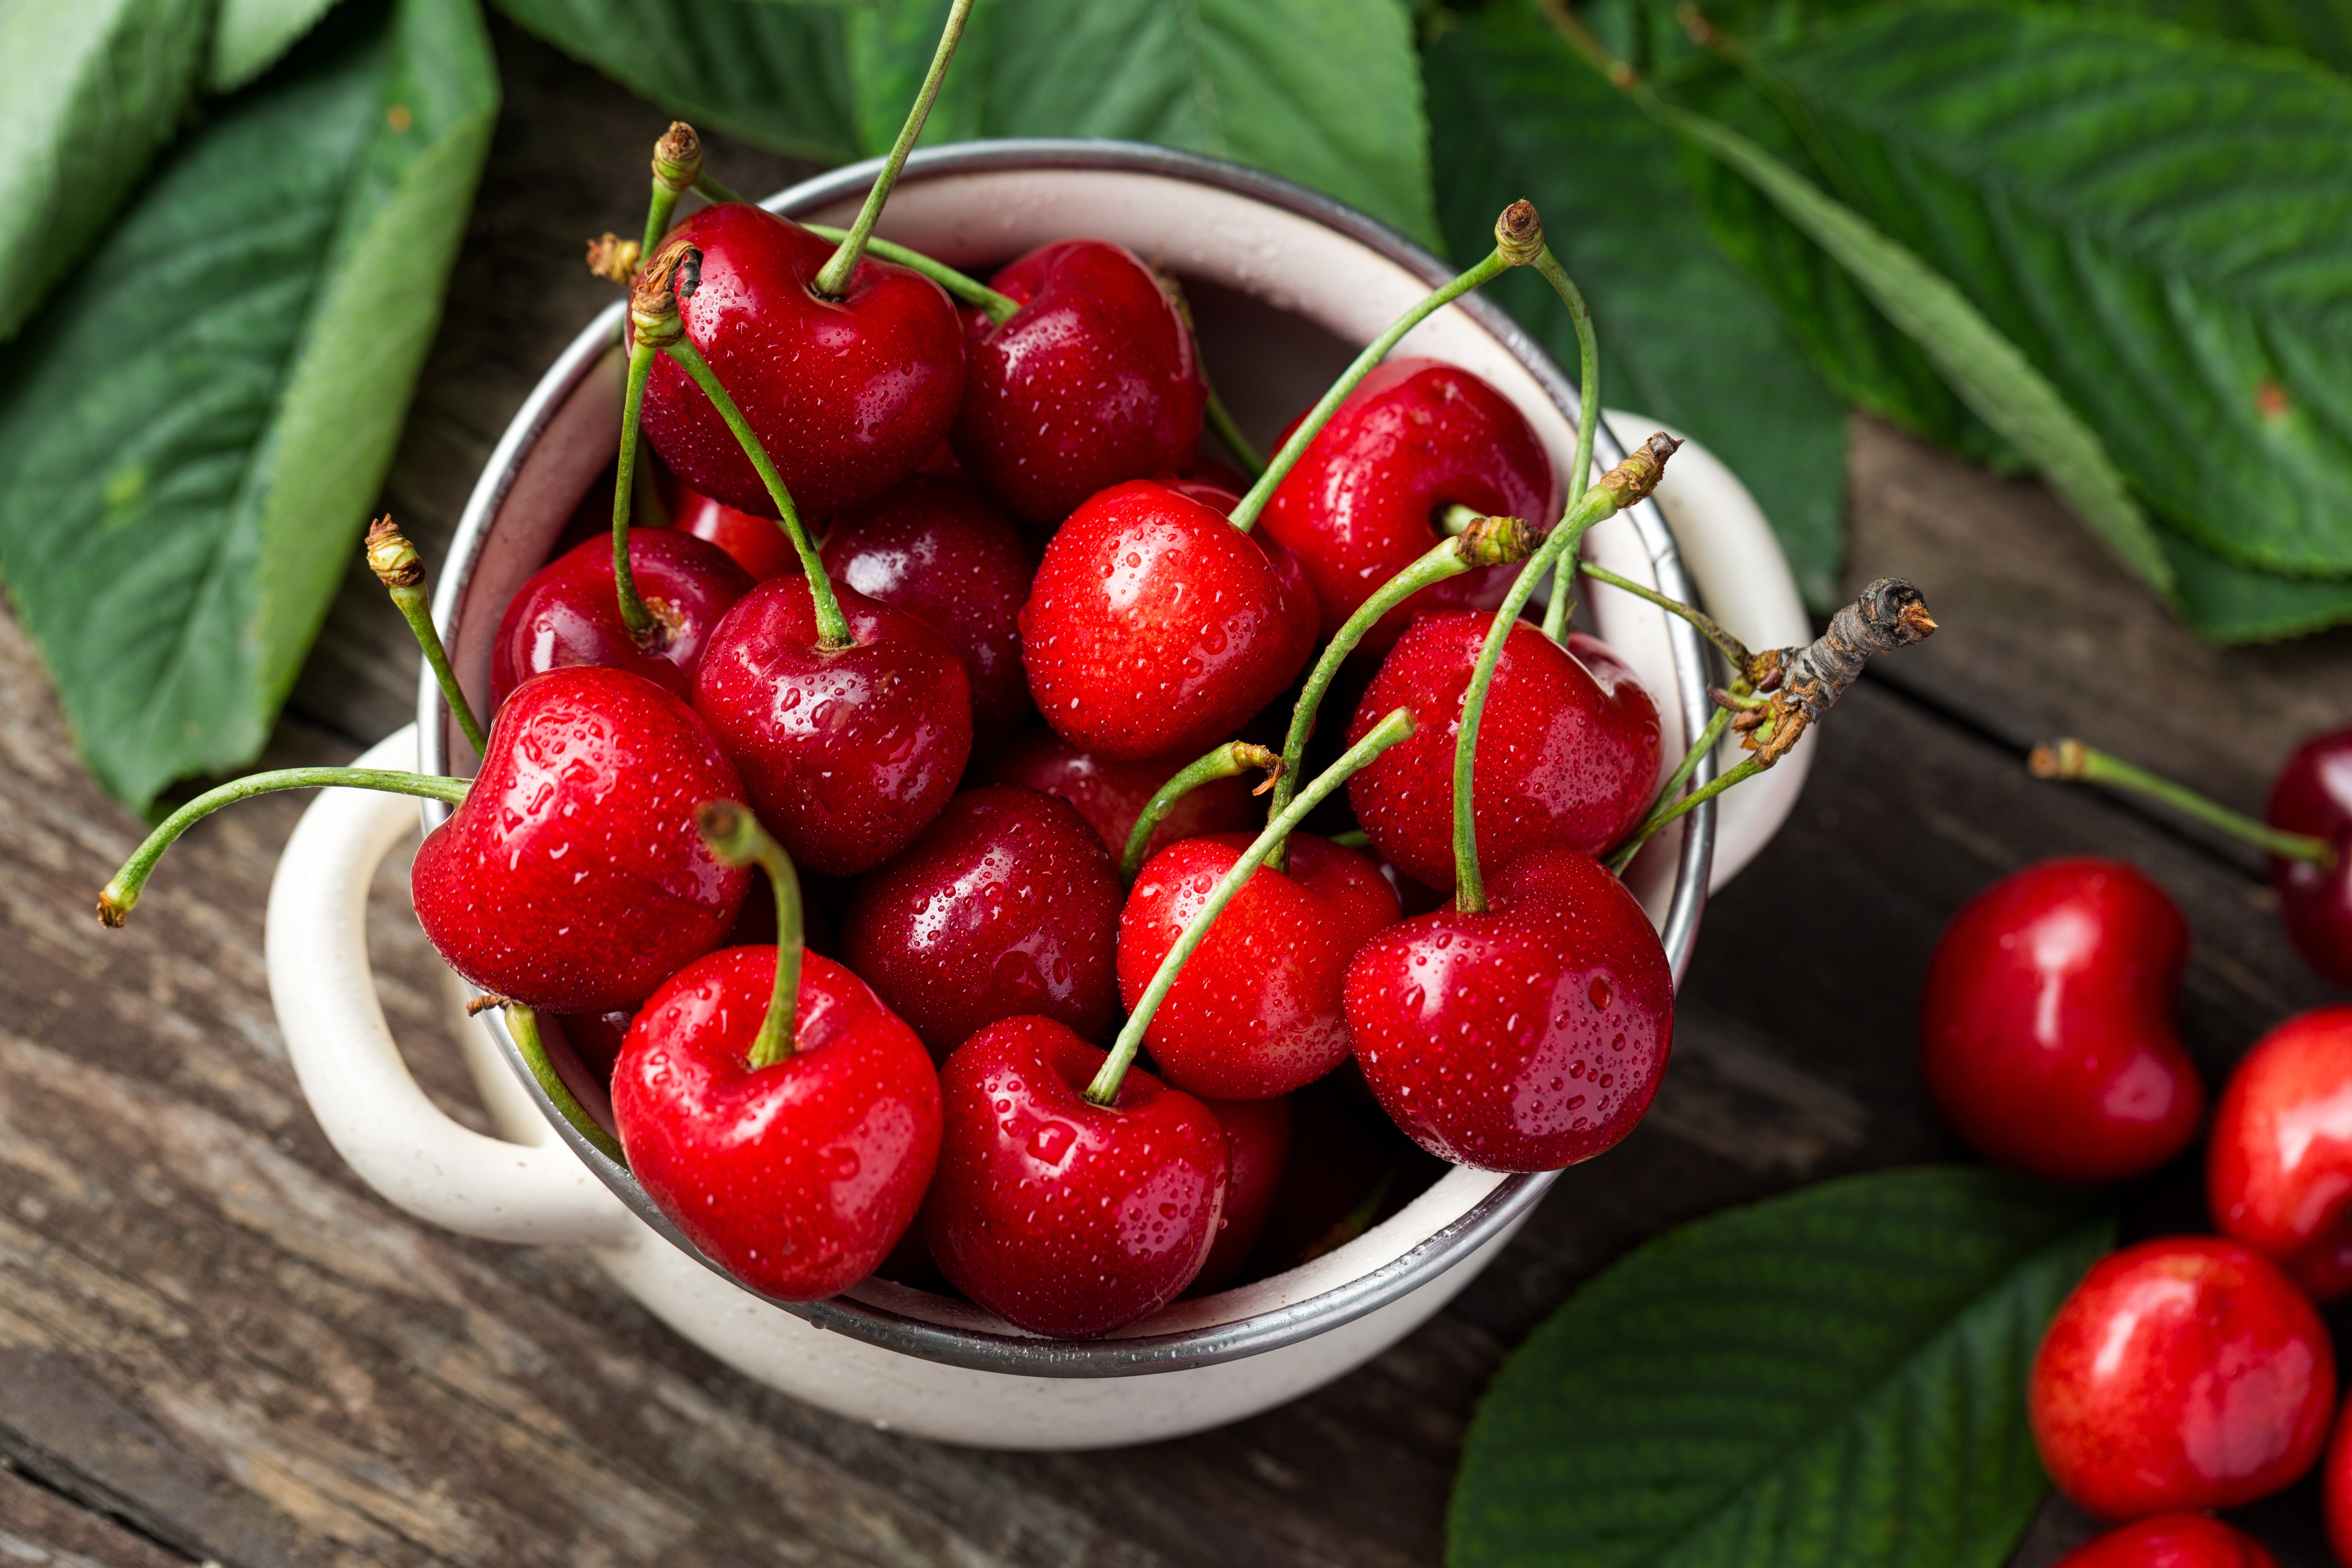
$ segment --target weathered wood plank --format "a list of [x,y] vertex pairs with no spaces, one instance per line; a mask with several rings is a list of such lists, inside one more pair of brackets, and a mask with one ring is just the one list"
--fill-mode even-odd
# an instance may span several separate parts
[[184,1568],[192,1560],[165,1548],[110,1517],[61,1493],[26,1480],[9,1461],[0,1460],[0,1561],[23,1568]]

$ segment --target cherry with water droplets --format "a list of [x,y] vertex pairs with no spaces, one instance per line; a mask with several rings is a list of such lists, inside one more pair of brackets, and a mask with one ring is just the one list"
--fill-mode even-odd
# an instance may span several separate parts
[[722,550],[755,582],[800,572],[801,563],[793,544],[776,519],[743,511],[694,491],[667,476],[663,486],[664,497],[671,513],[671,531],[708,542]]
[[688,694],[711,634],[724,616],[752,585],[752,579],[722,548],[674,530],[636,529],[628,536],[632,574],[658,629],[648,645],[633,639],[617,607],[611,537],[593,538],[567,551],[532,575],[508,603],[491,648],[490,695],[494,710],[522,680],[553,668],[591,664],[628,670],[681,695]]
[[2269,1257],[2314,1298],[2326,1302],[2352,1290],[2352,1006],[2338,1005],[2310,1011],[2284,1022],[2258,1041],[2233,1070],[2216,1108],[2209,1135],[2206,1173],[2210,1213],[2223,1234]]
[[1149,268],[1121,246],[1091,238],[1050,243],[1004,266],[989,283],[1020,308],[1001,323],[974,309],[964,311],[969,371],[965,393],[950,439],[964,470],[1016,516],[1034,525],[1055,526],[1094,494],[1118,484],[1182,468],[1195,458],[1206,395],[1189,325]]
[[[1115,858],[1121,853],[1139,815],[1160,787],[1194,759],[1189,756],[1162,756],[1119,762],[1080,749],[1047,728],[1024,732],[987,763],[987,782],[1019,785],[1066,799],[1080,813]],[[1182,796],[1157,826],[1146,850],[1149,857],[1184,838],[1248,828],[1257,817],[1250,781],[1239,775],[1203,783]]]
[[2278,1568],[2274,1557],[2256,1540],[2205,1514],[2176,1511],[2140,1521],[2104,1534],[2062,1559],[2055,1568]]
[[[1323,637],[1329,638],[1381,584],[1422,557],[1444,537],[1439,521],[1449,506],[1462,505],[1483,516],[1511,516],[1545,527],[1559,515],[1558,486],[1540,440],[1510,399],[1468,371],[1430,358],[1391,359],[1370,372],[1318,433],[1265,508],[1260,524],[1300,558],[1321,607]],[[1383,651],[1418,617],[1451,609],[1491,610],[1499,605],[1518,565],[1489,566],[1423,589],[1380,620],[1359,646],[1369,652]]]
[[634,1005],[725,934],[745,896],[748,874],[715,859],[694,827],[693,810],[704,800],[741,798],[742,784],[705,726],[681,700],[639,676],[609,668],[578,665],[526,680],[498,711],[483,763],[461,805],[419,847],[411,874],[413,900],[425,931],[453,969],[479,989],[557,1014],[599,1013]]
[[843,932],[843,957],[942,1059],[980,1028],[1003,1018],[1027,1014],[1053,1018],[1096,1043],[1111,1032],[1117,1000],[1115,955],[1121,890],[1109,853],[1069,803],[1030,790],[993,784],[960,793],[913,844],[859,881]]
[[[1563,846],[1597,856],[1617,842],[1645,816],[1658,778],[1662,742],[1656,705],[1630,668],[1600,640],[1573,633],[1563,648],[1529,623],[1512,626],[1494,675],[1481,728],[1474,785],[1476,847],[1482,862],[1500,866],[1540,846]],[[1441,890],[1454,887],[1453,826],[1454,759],[1464,700],[1494,617],[1486,612],[1462,611],[1426,616],[1411,626],[1390,651],[1356,709],[1348,734],[1351,742],[1394,708],[1406,707],[1423,721],[1414,735],[1354,776],[1349,784],[1349,804],[1381,855],[1418,883]]]
[[1622,1141],[1646,1111],[1665,1068],[1673,1028],[1674,981],[1658,938],[1632,892],[1587,855],[1558,847],[1527,853],[1487,879],[1488,908],[1477,913],[1445,909],[1393,925],[1369,941],[1349,969],[1343,996],[1359,1066],[1384,1111],[1424,1150],[1454,1163],[1496,1171],[1550,1171],[1592,1157]]
[[759,584],[736,605],[711,637],[693,692],[693,704],[742,777],[762,822],[797,862],[826,875],[846,876],[871,868],[909,844],[946,805],[970,755],[972,731],[970,683],[961,658],[939,633],[914,616],[845,588],[835,592],[852,641],[842,648],[824,646],[807,579],[790,575]]
[[1096,1105],[1084,1092],[1108,1056],[1055,1020],[1021,1016],[991,1024],[958,1047],[940,1072],[943,1133],[939,1167],[922,1212],[926,1239],[940,1269],[968,1297],[1017,1327],[1062,1339],[1098,1337],[1155,1312],[1192,1283],[1211,1250],[1222,1215],[1228,1173],[1224,1133],[1207,1106],[1137,1068],[1126,1071],[1112,1105]]
[[713,952],[686,967],[649,1000],[631,1026],[614,1079],[614,1111],[632,1173],[649,1196],[702,1252],[752,1289],[782,1300],[817,1300],[838,1293],[873,1272],[914,1219],[935,1166],[940,1138],[940,1090],[930,1060],[915,1036],[846,968],[814,954],[802,955],[789,1055],[755,1066],[752,1052],[777,981],[778,949],[743,946]]
[[1281,1183],[1291,1146],[1292,1113],[1287,1097],[1251,1100],[1202,1100],[1224,1133],[1228,1167],[1228,1182],[1223,1218],[1206,1261],[1185,1294],[1189,1297],[1213,1294],[1238,1279],[1264,1231]]
[[[934,450],[954,419],[965,384],[964,329],[938,284],[907,268],[863,256],[837,300],[822,295],[814,283],[837,245],[757,206],[729,201],[704,208],[671,229],[667,244],[688,243],[701,255],[697,275],[677,291],[684,333],[740,409],[805,518],[822,518],[879,495],[913,472]],[[643,403],[642,429],[668,468],[690,489],[744,511],[772,518],[776,505],[735,436],[687,371],[665,354],[654,363]]]
[[1215,509],[1159,482],[1138,479],[1096,494],[1069,517],[1049,542],[1019,620],[1032,698],[1049,724],[1077,747],[1119,760],[1200,752],[1231,734],[1290,685],[1311,654],[1318,616],[1302,571],[1286,549],[1236,529]]
[[[1144,1039],[1162,1079],[1192,1094],[1225,1100],[1258,1100],[1286,1093],[1317,1079],[1347,1058],[1351,1047],[1340,995],[1349,963],[1368,938],[1400,916],[1392,889],[1365,858],[1309,834],[1289,837],[1287,871],[1260,867],[1218,916],[1151,1019]],[[1216,884],[1252,845],[1254,834],[1227,834],[1181,841],[1144,864],[1119,919],[1118,969],[1122,998],[1133,1008]]]
[[2170,1021],[2189,955],[2187,925],[2165,892],[2127,862],[2075,857],[2043,862],[2004,878],[1965,905],[1938,941],[1920,1005],[1922,1065],[1930,1093],[1948,1121],[1973,1146],[1996,1163],[2046,1179],[2105,1183],[2150,1171],[2179,1152],[2194,1135],[2204,1109],[2203,1086]]
[[975,735],[982,742],[1006,733],[1032,711],[1017,623],[1036,564],[1031,546],[1001,510],[978,491],[953,479],[919,473],[885,494],[835,519],[819,551],[829,576],[850,589],[901,610],[936,628],[962,658],[971,682]]
[[2044,1468],[2059,1489],[2087,1512],[2124,1521],[2177,1510],[2231,1507],[2274,1492],[2306,1472],[2319,1456],[2334,1412],[2336,1376],[2331,1341],[2314,1307],[2273,1263],[2234,1242],[2200,1237],[2158,1238],[2111,1254],[2095,1264],[2058,1310],[2034,1359],[2028,1387],[2028,1416]]

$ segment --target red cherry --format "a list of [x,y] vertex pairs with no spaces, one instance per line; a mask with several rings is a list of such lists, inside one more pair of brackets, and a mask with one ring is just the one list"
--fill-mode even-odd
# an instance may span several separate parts
[[2179,1152],[2195,1134],[2203,1109],[2203,1089],[2169,1019],[2186,964],[2189,936],[2179,911],[2161,889],[2126,862],[2069,858],[2041,863],[2001,879],[1962,908],[1938,942],[1921,1003],[1923,1068],[1938,1110],[1969,1143],[1995,1162],[2046,1179],[2109,1182],[2151,1170]]
[[[683,239],[700,251],[699,271],[678,288],[678,310],[686,334],[736,403],[777,468],[803,519],[821,518],[880,494],[910,474],[933,451],[954,418],[965,379],[961,323],[940,286],[911,270],[866,256],[858,263],[843,299],[821,299],[811,285],[836,246],[756,206],[732,201],[706,207],[670,230],[668,244]],[[774,504],[735,437],[686,371],[666,353],[654,361],[643,404],[642,430],[671,471],[694,490],[758,516],[775,516]]]
[[934,1169],[941,1131],[939,1081],[919,1040],[853,973],[827,958],[803,954],[790,1057],[755,1070],[748,1063],[776,981],[777,949],[742,946],[712,953],[688,965],[651,997],[630,1027],[614,1081],[614,1111],[631,1169],[650,1197],[707,1256],[755,1289],[782,1300],[815,1300],[838,1293],[873,1271],[914,1218]]
[[483,764],[466,798],[420,847],[412,869],[412,895],[421,925],[446,962],[475,986],[552,1013],[598,1013],[634,1005],[722,937],[742,902],[749,877],[712,857],[694,826],[693,810],[704,801],[742,799],[742,784],[704,726],[682,700],[635,674],[582,665],[526,680],[497,712]]
[[2336,850],[2332,867],[2273,856],[2270,860],[2271,877],[2281,899],[2281,917],[2296,949],[2319,974],[2340,984],[2352,984],[2352,728],[2317,736],[2297,748],[2276,776],[2264,816],[2272,826],[2324,839]]
[[1489,1171],[1550,1171],[1592,1157],[1620,1142],[1646,1112],[1665,1067],[1672,1036],[1674,982],[1658,938],[1632,893],[1591,858],[1568,848],[1533,850],[1486,879],[1490,908],[1481,914],[1444,910],[1391,926],[1364,945],[1345,977],[1345,1009],[1360,1069],[1385,1110],[1422,1147],[1444,1159]]
[[[1300,557],[1322,609],[1322,636],[1328,639],[1379,587],[1440,542],[1439,519],[1451,504],[1547,526],[1560,514],[1555,479],[1540,440],[1510,400],[1470,372],[1433,359],[1407,357],[1385,361],[1349,394],[1273,495],[1262,515],[1262,527]],[[1375,653],[1392,644],[1414,618],[1451,609],[1492,609],[1500,604],[1518,566],[1490,566],[1424,589],[1381,620],[1359,647]]]
[[641,647],[630,637],[618,611],[610,535],[586,541],[549,563],[524,584],[505,608],[491,651],[490,696],[494,710],[522,680],[551,669],[584,664],[626,669],[682,695],[688,692],[712,631],[726,613],[751,586],[751,578],[719,547],[671,530],[634,529],[630,534],[630,566],[640,595],[661,626],[661,637],[654,646]]
[[[1018,738],[992,762],[986,771],[987,782],[1019,785],[1068,800],[1085,818],[1114,857],[1121,854],[1137,818],[1158,790],[1195,758],[1189,755],[1114,761],[1076,748],[1050,730],[1032,730]],[[1177,802],[1149,840],[1147,857],[1180,840],[1212,833],[1247,829],[1259,816],[1246,775],[1212,781],[1191,791]]]
[[2336,1005],[2310,1012],[2284,1022],[2257,1043],[2234,1070],[2216,1108],[2206,1157],[2210,1214],[2222,1233],[2272,1258],[2316,1300],[2328,1300],[2352,1290],[2352,1006]]
[[999,325],[976,310],[965,311],[970,380],[950,440],[964,468],[1014,514],[1034,524],[1055,524],[1098,490],[1184,466],[1196,455],[1206,396],[1190,329],[1150,270],[1122,247],[1098,240],[1080,239],[1052,243],[1011,262],[990,283],[1023,308]]
[[1297,560],[1278,544],[1237,531],[1217,511],[1160,483],[1138,480],[1096,494],[1071,515],[1049,542],[1020,620],[1030,689],[1047,722],[1076,745],[1114,759],[1198,753],[1229,735],[1290,685],[1312,651],[1317,616]]
[[1053,1017],[1091,1041],[1105,1038],[1112,1027],[1117,996],[1114,964],[1121,890],[1109,853],[1069,803],[1024,788],[988,786],[961,793],[911,846],[859,881],[842,936],[845,959],[941,1058],[987,1024],[1024,1014]]
[[926,1238],[942,1272],[971,1299],[1020,1328],[1059,1338],[1097,1337],[1146,1316],[1175,1298],[1200,1272],[1220,1225],[1227,1177],[1224,1133],[1207,1107],[1136,1068],[1126,1072],[1114,1107],[1095,1106],[1082,1092],[1108,1056],[1053,1019],[1020,1017],[992,1024],[958,1048],[940,1073],[944,1130],[939,1169],[922,1214]]
[[801,572],[800,562],[789,538],[775,519],[740,510],[674,483],[667,487],[673,531],[704,540],[720,548],[755,581]]
[[[1144,1041],[1162,1079],[1187,1092],[1225,1100],[1256,1100],[1284,1094],[1322,1077],[1347,1058],[1351,1047],[1340,997],[1349,962],[1368,939],[1400,917],[1395,894],[1370,861],[1314,836],[1296,833],[1288,839],[1289,872],[1260,868],[1218,917],[1151,1018]],[[1248,850],[1255,835],[1229,834],[1183,841],[1146,863],[1118,921],[1118,973],[1122,999],[1136,1007],[1162,962],[1220,879]]]
[[1202,1100],[1223,1131],[1228,1165],[1228,1180],[1223,1220],[1205,1262],[1185,1295],[1197,1296],[1218,1292],[1239,1276],[1265,1226],[1282,1180],[1291,1144],[1292,1115],[1287,1097],[1244,1101]]
[[597,1014],[550,1015],[581,1060],[601,1082],[609,1083],[635,1010],[624,1008]]
[[2278,1568],[2275,1560],[2257,1541],[2208,1516],[2190,1512],[2168,1513],[2124,1526],[2093,1541],[2062,1560],[2056,1568]]
[[925,621],[940,633],[963,660],[971,684],[975,735],[983,739],[1004,732],[1032,711],[1016,623],[1036,564],[1027,542],[996,507],[971,487],[950,479],[919,473],[876,500],[835,519],[820,552],[828,574],[836,582]]
[[2095,1265],[2060,1308],[2035,1358],[2029,1384],[2029,1416],[2044,1467],[2062,1492],[2104,1519],[2132,1519],[2179,1510],[2230,1507],[2274,1492],[2301,1476],[2318,1457],[2334,1408],[2335,1368],[2330,1339],[2312,1305],[2273,1265],[2251,1250],[2215,1237],[2180,1237],[2148,1241],[2110,1255]]
[[[1573,633],[1564,649],[1530,623],[1513,626],[1493,679],[1480,730],[1473,800],[1480,863],[1498,868],[1534,847],[1559,844],[1597,856],[1622,838],[1646,814],[1658,776],[1662,740],[1655,705],[1630,668],[1601,641]],[[1494,617],[1484,612],[1461,611],[1426,617],[1414,624],[1391,649],[1356,710],[1347,738],[1352,745],[1396,707],[1409,708],[1421,722],[1414,733],[1354,775],[1349,784],[1350,805],[1381,854],[1413,879],[1441,891],[1454,887],[1452,837],[1454,763],[1463,700]]]
[[961,661],[939,633],[911,616],[844,588],[836,593],[855,642],[845,649],[822,647],[807,579],[797,576],[772,578],[746,594],[712,636],[693,690],[693,703],[750,787],[750,803],[797,864],[826,875],[851,875],[881,863],[914,839],[944,805],[963,769],[972,743],[970,685]]

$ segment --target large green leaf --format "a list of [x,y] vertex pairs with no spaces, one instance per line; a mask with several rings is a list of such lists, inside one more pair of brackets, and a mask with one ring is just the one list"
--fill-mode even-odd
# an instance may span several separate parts
[[246,85],[282,57],[332,5],[336,0],[221,0],[213,35],[206,86],[215,92],[232,91]]
[[2079,1201],[1982,1169],[1939,1168],[1851,1177],[1685,1226],[1640,1250],[1585,1287],[1504,1366],[1470,1430],[1450,1521],[1451,1568],[1739,1568],[1764,1562],[1801,1568],[1992,1568],[2006,1557],[2044,1489],[2024,1416],[2026,1371],[2048,1318],[2085,1267],[2112,1242],[2109,1225],[2083,1217]]
[[48,662],[89,763],[107,787],[137,805],[182,774],[234,767],[257,751],[310,643],[383,476],[432,332],[497,110],[495,69],[474,0],[397,0],[390,7],[345,5],[288,60],[184,142],[99,250],[68,282],[0,374],[0,576]]
[[1704,117],[1667,106],[1663,116],[1684,135],[1748,181],[1798,229],[1839,264],[1883,315],[1913,340],[1970,409],[2027,457],[2123,563],[2163,592],[2172,588],[2171,565],[2099,439],[2018,347],[1992,326],[1941,273],[1736,131]]
[[[1087,136],[1141,141],[1198,151],[1259,167],[1336,196],[1429,244],[1436,241],[1421,88],[1408,12],[1402,0],[979,0],[925,136],[929,142],[999,136]],[[896,136],[935,46],[947,0],[885,0],[847,13],[861,134],[866,152],[881,153]]]
[[[1834,607],[1842,553],[1846,423],[1843,405],[1806,359],[1759,288],[1716,249],[1686,181],[1676,142],[1586,67],[1526,0],[1505,0],[1453,27],[1425,56],[1441,217],[1456,256],[1472,256],[1489,244],[1496,214],[1522,195],[1538,205],[1552,246],[1576,278],[1595,317],[1604,400],[1664,420],[1706,442],[1741,476],[1770,519],[1808,598],[1819,608]],[[1568,366],[1578,363],[1574,328],[1552,290],[1530,272],[1514,272],[1493,286],[1501,301]],[[1638,222],[1622,221],[1627,192],[1640,192]]]
[[2174,567],[2180,609],[2194,627],[2211,641],[2227,644],[2275,641],[2352,620],[2352,580],[2284,576],[2255,572],[2214,554],[2176,530],[2159,525],[2158,537]]
[[51,286],[113,215],[180,118],[202,73],[213,16],[211,0],[13,0],[0,8],[0,341],[16,333]]
[[778,153],[829,163],[856,157],[857,142],[843,45],[841,12],[833,7],[746,0],[495,0],[508,16],[545,40],[701,129],[719,131]]
[[2127,20],[1977,3],[1945,3],[1871,10],[1765,58],[1843,171],[1842,188],[1893,238],[1935,261],[2000,331],[2018,344],[2095,427],[2137,491],[2207,550],[2263,571],[2352,574],[2352,84],[2287,57]]

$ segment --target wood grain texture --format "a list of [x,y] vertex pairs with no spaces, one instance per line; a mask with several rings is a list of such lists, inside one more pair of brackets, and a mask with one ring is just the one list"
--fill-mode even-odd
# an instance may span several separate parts
[[[2297,731],[2345,718],[2337,644],[2222,656],[2201,651],[2107,566],[2038,489],[1990,478],[1865,423],[1855,439],[1856,576],[1895,570],[1921,581],[1947,630],[1864,682],[1828,722],[1814,781],[1782,837],[1710,908],[1684,1001],[1675,1059],[1654,1115],[1620,1150],[1567,1175],[1501,1259],[1436,1320],[1371,1365],[1305,1400],[1222,1432],[1110,1455],[1000,1455],[939,1447],[814,1412],[738,1377],[660,1328],[577,1252],[515,1250],[445,1237],[389,1209],[345,1173],[300,1102],[263,985],[260,913],[274,858],[303,802],[277,796],[212,819],[173,852],[128,931],[100,931],[89,902],[140,829],[86,782],[26,639],[0,616],[0,909],[11,957],[0,969],[0,1561],[254,1564],[819,1564],[1426,1568],[1441,1560],[1444,1504],[1465,1422],[1500,1357],[1582,1279],[1669,1225],[1833,1173],[1962,1154],[1928,1110],[1914,1064],[1912,1007],[1934,936],[1962,900],[2007,869],[2062,851],[2126,855],[2174,892],[2197,937],[2182,1026],[2201,1064],[2217,1074],[2270,1022],[2327,994],[2286,952],[2252,862],[2099,796],[2027,780],[2015,748],[2041,727],[2074,727],[2243,799]],[[441,338],[388,490],[392,507],[430,550],[446,535],[495,436],[552,353],[607,295],[576,263],[586,234],[627,226],[659,114],[501,26],[508,106]],[[335,760],[409,717],[415,681],[404,629],[361,577],[306,673],[272,761]],[[370,937],[394,1030],[431,1093],[480,1124],[396,862],[378,884]],[[2196,1224],[2193,1160],[2133,1194],[2136,1232]],[[2289,1568],[2323,1563],[2306,1497],[2252,1512]],[[2018,1561],[2042,1568],[2091,1527],[2053,1503]],[[772,188],[791,171],[722,145],[713,166],[734,184]],[[1791,931],[1837,933],[1791,953]]]

